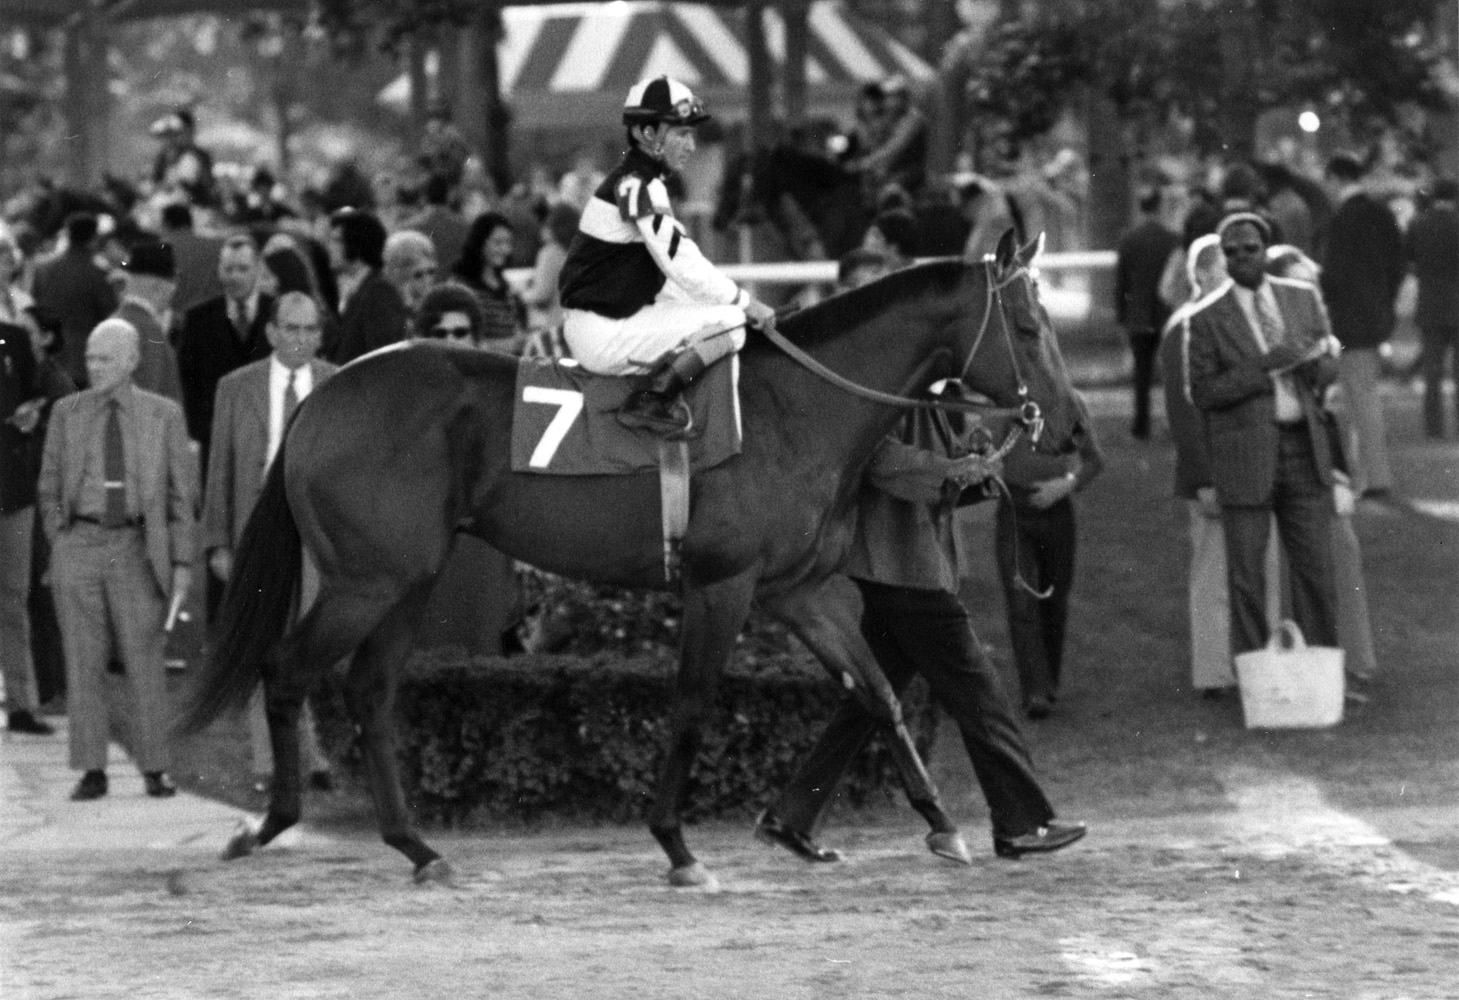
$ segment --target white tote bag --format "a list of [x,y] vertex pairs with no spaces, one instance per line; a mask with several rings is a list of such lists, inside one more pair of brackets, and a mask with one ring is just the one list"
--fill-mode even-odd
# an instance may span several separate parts
[[1344,652],[1340,648],[1308,646],[1298,626],[1287,619],[1272,635],[1266,647],[1236,655],[1235,664],[1247,728],[1317,728],[1333,726],[1341,721],[1344,701]]

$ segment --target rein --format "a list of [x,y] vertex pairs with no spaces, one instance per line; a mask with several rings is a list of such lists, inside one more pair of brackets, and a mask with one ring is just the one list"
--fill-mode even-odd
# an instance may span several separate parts
[[1027,398],[1027,385],[1019,368],[1002,300],[1002,289],[1023,273],[1022,267],[1001,282],[994,281],[992,260],[985,259],[986,289],[985,309],[971,349],[959,375],[959,381],[966,375],[988,329],[995,305],[1005,337],[1021,403],[1011,407],[991,407],[961,398],[944,398],[920,399],[884,392],[861,385],[835,372],[772,328],[760,330],[773,345],[809,371],[848,394],[877,403],[904,408],[974,413],[994,417],[1013,417],[1028,428],[1036,441],[1042,429],[1041,413],[1037,403]]

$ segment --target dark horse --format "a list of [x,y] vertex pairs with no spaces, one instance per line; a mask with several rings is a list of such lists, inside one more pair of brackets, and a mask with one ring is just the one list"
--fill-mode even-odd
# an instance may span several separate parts
[[[434,345],[415,344],[383,350],[351,364],[309,396],[291,426],[240,544],[235,572],[221,608],[217,652],[202,673],[182,726],[193,731],[245,700],[262,678],[277,770],[263,828],[241,834],[229,851],[244,854],[296,822],[300,814],[298,715],[305,692],[335,663],[354,653],[345,683],[347,704],[359,728],[383,838],[415,863],[417,879],[449,878],[450,868],[413,830],[398,772],[391,713],[396,683],[433,584],[458,532],[472,533],[508,554],[555,573],[642,588],[664,588],[658,476],[652,472],[619,477],[563,477],[513,473],[509,464],[517,360]],[[897,405],[849,394],[756,336],[742,352],[743,453],[694,480],[690,523],[682,547],[683,634],[667,750],[649,819],[650,828],[670,858],[673,885],[701,885],[709,877],[685,845],[678,816],[705,719],[753,599],[790,626],[836,677],[863,697],[886,729],[911,748],[898,706],[857,628],[857,601],[844,599],[845,577],[832,576],[852,542],[856,492],[873,451],[902,415]],[[1045,424],[1041,448],[1066,449],[1082,413],[1027,266],[1033,247],[1017,250],[1010,231],[993,262],[942,261],[913,268],[806,310],[784,322],[784,335],[822,365],[870,390],[907,395],[959,374],[971,388],[1007,408],[1037,401]],[[913,750],[902,762],[909,798],[938,835],[966,854]],[[286,632],[300,573],[300,540],[320,569],[320,595],[296,626]]]
[[[766,218],[774,224],[799,259],[837,259],[860,244],[872,216],[864,202],[860,178],[829,157],[805,151],[789,143],[780,143],[739,159],[726,173],[725,185],[716,212],[716,224],[722,228],[735,218]],[[813,232],[814,243],[804,231],[807,223]]]

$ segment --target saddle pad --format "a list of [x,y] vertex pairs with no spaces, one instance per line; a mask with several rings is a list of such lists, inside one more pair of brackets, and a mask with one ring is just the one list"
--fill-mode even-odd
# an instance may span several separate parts
[[[512,471],[562,475],[625,475],[657,468],[659,436],[650,431],[623,427],[615,418],[618,409],[642,379],[594,375],[569,359],[522,358],[518,366],[512,437]],[[738,395],[738,358],[732,356],[727,363],[713,364],[686,394],[696,427],[704,433],[690,443],[690,467],[693,473],[709,469],[741,452],[741,428]]]

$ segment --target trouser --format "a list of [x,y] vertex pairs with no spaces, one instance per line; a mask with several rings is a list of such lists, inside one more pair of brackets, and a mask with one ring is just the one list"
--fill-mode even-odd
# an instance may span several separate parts
[[[893,689],[900,693],[919,671],[927,680],[933,699],[956,723],[988,806],[995,836],[1007,838],[1031,833],[1055,815],[1035,776],[1026,746],[998,672],[972,631],[968,616],[956,595],[945,591],[909,588],[857,580],[864,602],[861,631]],[[875,722],[851,695],[845,696],[822,736],[769,811],[791,828],[810,834],[816,830],[842,774],[875,730]]]
[[79,522],[58,536],[52,554],[54,593],[63,637],[68,673],[68,705],[71,767],[78,770],[102,770],[106,767],[109,736],[108,712],[103,688],[107,663],[114,655],[122,661],[131,698],[129,709],[134,759],[143,773],[168,769],[167,729],[169,724],[164,665],[166,601],[146,554],[144,534],[140,528],[110,529]]
[[1150,423],[1150,398],[1154,375],[1156,355],[1159,343],[1159,332],[1151,330],[1132,331],[1128,332],[1133,360],[1133,400],[1134,414],[1131,433],[1140,438],[1148,436]]
[[[1236,686],[1232,660],[1229,591],[1224,527],[1221,518],[1206,516],[1199,501],[1189,501],[1191,556],[1189,583],[1189,610],[1191,634],[1191,662],[1192,684],[1198,691]],[[1264,560],[1267,581],[1265,611],[1269,629],[1281,620],[1279,543],[1273,526],[1269,531]]]
[[35,671],[31,648],[31,634],[28,605],[30,585],[33,525],[36,508],[31,505],[11,513],[0,514],[0,675],[4,682],[5,700],[8,711],[34,711],[38,706]]
[[1351,430],[1356,439],[1356,450],[1351,463],[1357,492],[1392,489],[1393,481],[1386,444],[1385,425],[1378,379],[1380,367],[1377,348],[1344,349],[1339,359],[1340,371]]
[[1442,438],[1445,433],[1445,418],[1443,412],[1443,385],[1445,374],[1445,361],[1449,362],[1456,389],[1456,429],[1459,429],[1459,324],[1427,325],[1421,329],[1423,347],[1421,361],[1424,384],[1423,405],[1425,428],[1428,437]]
[[[999,500],[995,532],[995,553],[1006,604],[1010,642],[1025,700],[1058,695],[1070,594],[1075,568],[1076,527],[1073,501],[1065,499],[1041,511],[1026,504],[1013,504],[1005,497]],[[1034,590],[1052,592],[1043,599],[1036,596],[1017,583],[1018,576]]]
[[627,318],[614,319],[578,309],[564,310],[564,338],[574,357],[587,371],[609,375],[641,374],[649,370],[655,361],[686,342],[721,337],[729,338],[720,356],[738,351],[745,342],[745,312],[734,305],[709,305],[662,297]]
[[1264,647],[1270,634],[1263,611],[1268,579],[1264,564],[1270,520],[1275,513],[1278,535],[1288,560],[1292,613],[1308,644],[1330,646],[1338,645],[1331,520],[1334,516],[1332,492],[1319,476],[1305,425],[1280,430],[1273,497],[1267,504],[1247,506],[1222,506],[1226,538],[1228,583],[1231,612],[1231,644],[1234,655]]

